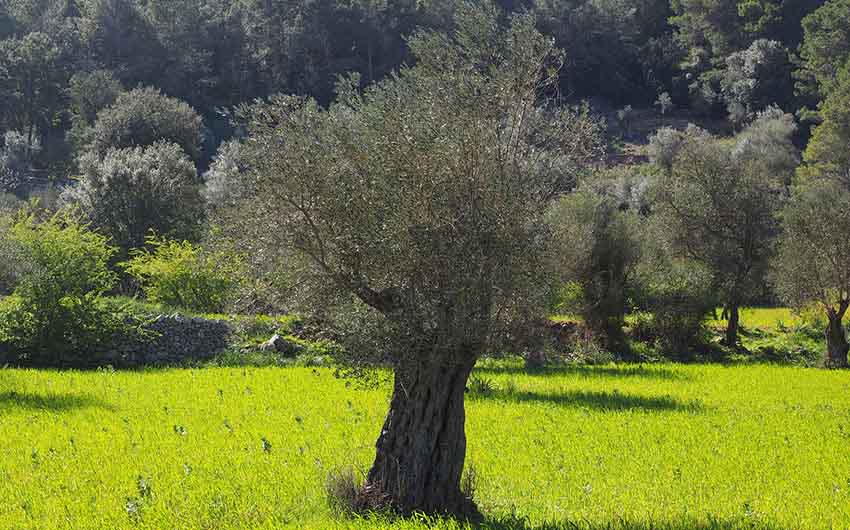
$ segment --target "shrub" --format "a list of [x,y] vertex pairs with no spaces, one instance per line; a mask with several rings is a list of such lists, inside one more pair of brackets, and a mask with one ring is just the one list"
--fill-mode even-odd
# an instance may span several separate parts
[[120,94],[113,105],[97,113],[93,135],[93,148],[99,157],[105,156],[109,150],[151,145],[160,142],[175,143],[196,162],[201,158],[201,138],[202,119],[188,103],[163,95],[159,90],[152,88],[138,88],[129,92]]
[[187,241],[178,241],[149,237],[146,242],[151,249],[134,250],[132,259],[125,264],[126,271],[141,282],[142,287],[149,301],[175,307],[179,307],[204,312],[219,312],[223,311],[232,292],[238,285],[241,274],[241,262],[234,254],[224,252],[206,253],[202,248]]
[[108,245],[105,237],[89,230],[87,226],[77,221],[69,211],[64,210],[45,220],[40,220],[30,211],[21,213],[9,226],[3,238],[9,251],[17,254],[29,266],[19,269],[13,294],[0,301],[0,354],[5,354],[8,361],[32,365],[75,366],[86,363],[86,356],[108,343],[123,324],[121,315],[106,311],[100,303],[100,296],[115,284],[115,276],[107,265],[115,250]]
[[65,193],[64,200],[78,205],[95,227],[111,238],[113,243],[121,249],[124,256],[130,249],[142,247],[151,230],[175,239],[192,239],[199,233],[203,210],[195,167],[177,145],[160,143],[146,148],[111,150],[101,159],[91,154],[84,156],[81,162],[82,173],[79,184]]

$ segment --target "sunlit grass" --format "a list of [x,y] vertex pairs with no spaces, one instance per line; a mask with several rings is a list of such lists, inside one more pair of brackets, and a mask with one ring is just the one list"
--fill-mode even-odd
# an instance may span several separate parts
[[[740,322],[744,327],[765,330],[774,330],[780,327],[792,327],[800,324],[803,320],[800,314],[787,307],[746,307],[740,309]],[[718,319],[709,318],[708,325],[715,327],[725,327],[726,323],[726,319],[721,319],[722,313],[722,308],[718,308],[716,312]]]
[[[850,527],[850,373],[774,366],[630,366],[570,367],[526,373],[518,362],[486,363],[476,371],[493,389],[486,395],[468,395],[468,457],[478,476],[477,498],[492,528],[729,528],[836,529]],[[323,484],[329,471],[348,464],[365,471],[388,403],[389,387],[360,391],[333,377],[331,370],[302,368],[213,369],[134,372],[67,372],[0,370],[0,529],[143,529],[366,528],[426,528],[426,522],[335,519],[326,504]],[[454,523],[436,522],[438,528],[451,528]]]

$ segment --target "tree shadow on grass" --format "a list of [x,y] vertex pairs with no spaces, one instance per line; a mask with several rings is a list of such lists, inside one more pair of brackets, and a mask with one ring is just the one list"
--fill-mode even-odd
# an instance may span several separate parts
[[735,518],[722,518],[709,515],[706,520],[683,519],[670,521],[635,521],[617,520],[601,523],[594,523],[586,521],[558,521],[539,524],[533,524],[524,519],[513,516],[502,518],[487,519],[476,528],[483,530],[744,530],[786,530],[773,522],[743,517]]
[[90,396],[73,394],[49,394],[45,395],[13,391],[1,391],[0,396],[0,415],[18,410],[37,410],[51,412],[60,412],[89,407],[94,407],[112,409],[110,405]]
[[588,378],[598,377],[613,378],[631,378],[635,377],[652,379],[681,380],[689,379],[688,375],[682,372],[662,367],[649,367],[642,365],[592,366],[582,365],[552,366],[533,369],[528,369],[522,366],[512,365],[477,366],[474,373],[494,375],[506,374],[511,375],[525,375],[547,377],[576,375]]
[[592,391],[574,390],[555,393],[547,393],[524,391],[511,391],[499,389],[495,389],[487,393],[470,395],[471,400],[492,399],[516,403],[549,403],[564,406],[587,409],[607,411],[638,410],[661,412],[667,411],[688,412],[702,412],[704,408],[701,402],[695,400],[684,402],[669,396],[644,396],[622,393],[616,390],[608,391]]

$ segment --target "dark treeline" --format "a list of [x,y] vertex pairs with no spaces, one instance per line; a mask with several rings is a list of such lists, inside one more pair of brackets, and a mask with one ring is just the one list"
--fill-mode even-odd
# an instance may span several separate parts
[[[65,177],[74,172],[74,151],[80,142],[81,124],[92,124],[98,111],[112,103],[114,92],[148,85],[190,104],[204,119],[201,166],[207,165],[219,143],[233,134],[225,109],[277,93],[309,95],[326,105],[332,98],[337,75],[357,71],[364,85],[380,79],[410,60],[406,39],[417,27],[451,31],[456,5],[450,0],[178,0],[163,2],[139,0],[2,0],[0,12],[0,131],[17,131],[25,137],[28,150],[38,143],[41,151],[34,168],[44,176]],[[614,108],[660,106],[692,110],[707,117],[728,117],[741,124],[771,104],[791,113],[814,107],[829,89],[842,57],[847,55],[850,2],[843,0],[726,0],[540,0],[500,0],[506,11],[531,11],[541,33],[552,36],[568,56],[560,74],[559,90],[566,99],[596,98]]]

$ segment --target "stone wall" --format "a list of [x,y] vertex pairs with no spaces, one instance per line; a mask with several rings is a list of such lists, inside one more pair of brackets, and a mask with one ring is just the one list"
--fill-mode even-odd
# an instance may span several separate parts
[[174,314],[157,316],[145,328],[146,332],[142,337],[128,340],[116,345],[106,356],[102,364],[110,364],[116,367],[131,367],[177,365],[190,361],[201,361],[210,359],[228,347],[230,337],[233,330],[231,324],[222,320],[211,320]]

